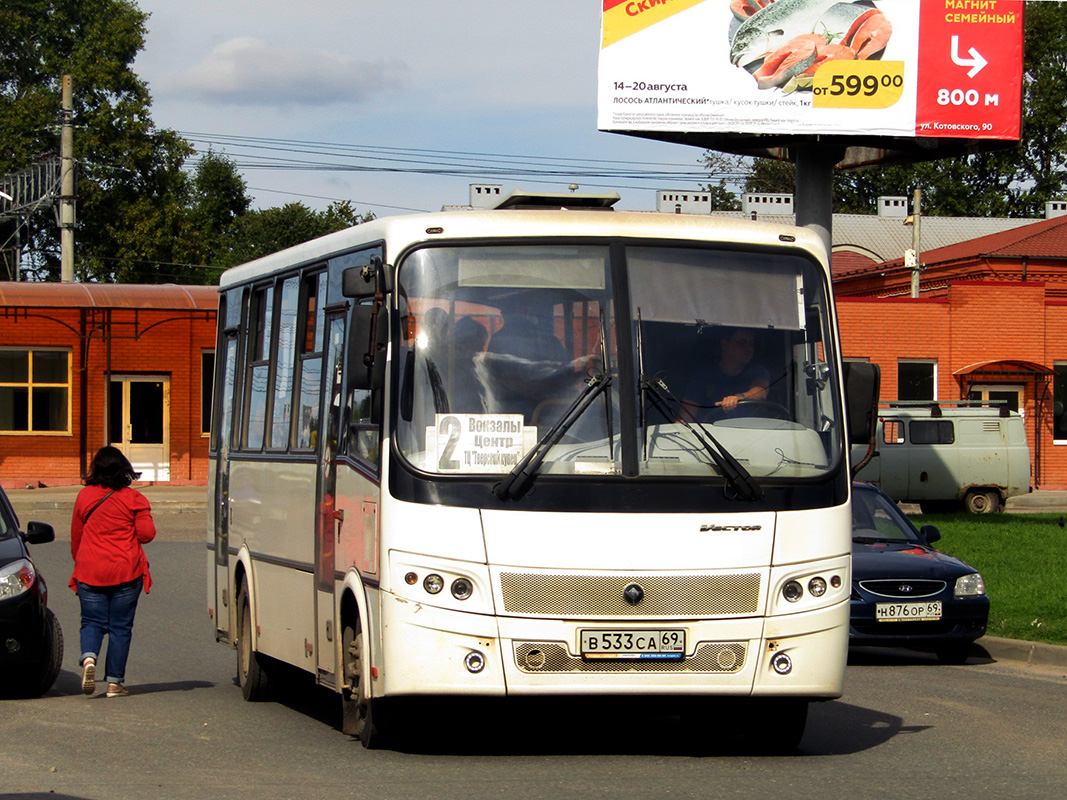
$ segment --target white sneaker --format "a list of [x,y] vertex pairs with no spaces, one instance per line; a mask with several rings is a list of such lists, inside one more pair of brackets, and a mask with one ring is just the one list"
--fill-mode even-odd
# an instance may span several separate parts
[[95,690],[95,660],[91,658],[86,658],[83,664],[82,685],[82,690],[84,694],[88,696],[93,694]]

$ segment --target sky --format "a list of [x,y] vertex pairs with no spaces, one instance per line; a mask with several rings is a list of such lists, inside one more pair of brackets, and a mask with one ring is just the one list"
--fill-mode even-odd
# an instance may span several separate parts
[[[592,0],[134,0],[148,14],[146,43],[134,66],[152,93],[155,125],[178,131],[200,149],[228,155],[239,167],[257,208],[299,201],[319,210],[334,200],[350,200],[357,211],[383,216],[468,203],[470,183],[501,184],[505,193],[514,189],[565,192],[575,182],[582,192],[619,191],[618,209],[654,209],[656,189],[698,189],[702,149],[596,131],[596,106],[601,2]],[[634,172],[667,168],[671,177],[637,179]],[[478,174],[427,174],[474,165]],[[300,162],[301,169],[279,169],[279,162]]]

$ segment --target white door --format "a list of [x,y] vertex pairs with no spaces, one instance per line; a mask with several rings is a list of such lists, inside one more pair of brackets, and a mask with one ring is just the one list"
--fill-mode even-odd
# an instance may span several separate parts
[[169,376],[130,376],[112,375],[109,396],[109,436],[112,445],[120,449],[128,457],[135,471],[141,472],[140,480],[160,482],[170,481],[169,444]]

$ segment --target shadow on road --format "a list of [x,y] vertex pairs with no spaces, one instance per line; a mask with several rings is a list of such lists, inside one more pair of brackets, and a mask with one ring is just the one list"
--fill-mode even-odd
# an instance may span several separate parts
[[[392,704],[383,709],[390,724],[390,749],[410,754],[444,756],[502,756],[617,755],[681,757],[726,757],[763,755],[761,748],[741,736],[747,718],[757,706],[742,700],[698,701],[682,698],[551,698],[421,698]],[[899,716],[839,701],[811,704],[805,736],[793,757],[851,754],[874,749],[898,735],[921,733],[927,726],[904,726]],[[276,702],[337,730],[341,727],[340,697],[332,691],[315,685],[309,676],[291,674],[277,687]],[[769,708],[764,723],[770,728],[778,722]],[[352,747],[361,747],[358,739],[352,737]]]
[[[190,680],[168,682],[150,683],[128,683],[131,694],[151,694],[155,693],[188,691],[214,687],[215,683],[210,681]],[[43,697],[59,697],[82,694],[81,673],[68,670],[62,670],[54,685]],[[97,685],[98,694],[94,697],[105,697],[103,691],[106,687],[106,683],[98,680]],[[0,685],[0,697],[5,697],[3,687]],[[6,797],[0,794],[0,799]]]

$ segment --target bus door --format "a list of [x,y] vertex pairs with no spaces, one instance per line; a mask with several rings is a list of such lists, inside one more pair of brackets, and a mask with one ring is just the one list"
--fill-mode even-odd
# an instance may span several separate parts
[[220,411],[214,416],[219,429],[212,432],[216,445],[216,451],[212,514],[214,534],[215,581],[212,606],[215,610],[216,638],[220,641],[229,641],[230,615],[235,599],[229,593],[229,550],[228,536],[230,516],[229,483],[235,385],[236,379],[238,343],[236,331],[226,333],[223,345],[223,356],[217,372],[219,380],[216,385],[222,388],[221,397],[216,398]]
[[315,579],[316,611],[316,646],[318,673],[321,678],[335,675],[338,633],[335,629],[334,589],[335,585],[335,558],[344,519],[344,511],[335,506],[337,449],[340,438],[343,410],[343,376],[345,325],[344,314],[329,314],[326,319],[327,344],[324,374],[324,387],[319,429],[322,433],[318,441],[318,462],[316,496],[316,556]]

